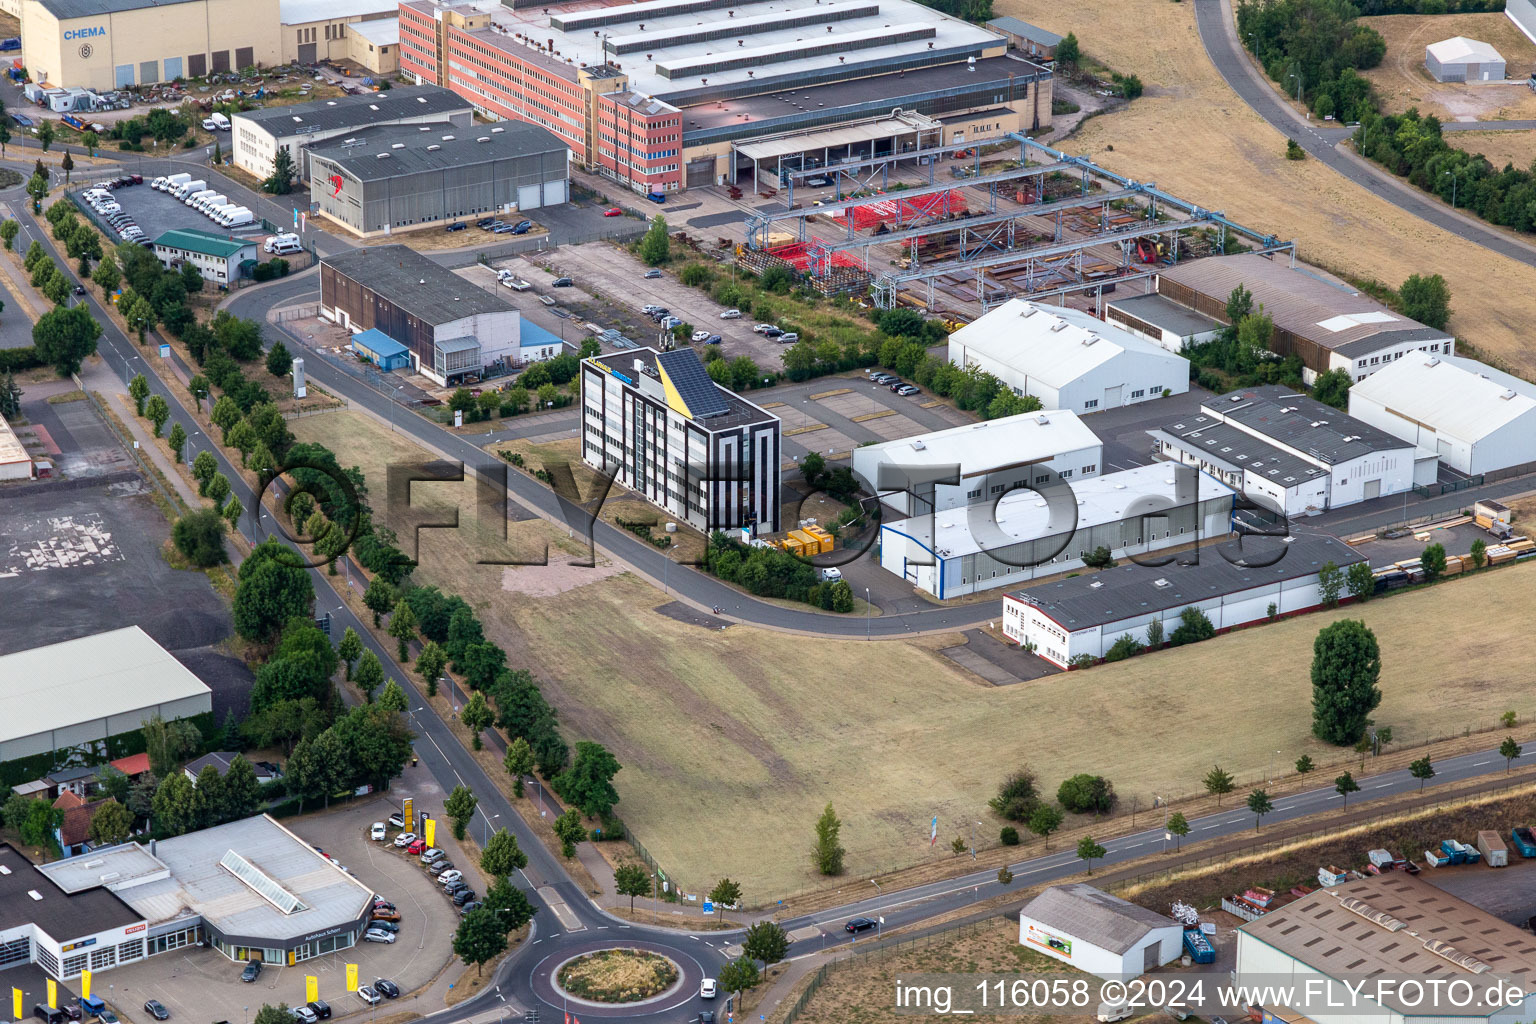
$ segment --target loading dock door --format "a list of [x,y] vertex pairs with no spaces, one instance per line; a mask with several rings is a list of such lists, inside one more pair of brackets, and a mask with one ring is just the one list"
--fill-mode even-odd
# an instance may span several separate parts
[[541,188],[537,185],[518,187],[518,203],[519,209],[524,211],[538,208],[541,204]]
[[701,187],[706,187],[714,184],[715,167],[716,162],[713,157],[691,160],[686,166],[686,187],[690,188]]
[[307,43],[298,45],[298,62],[302,64],[311,65],[317,62],[317,43]]
[[567,182],[564,178],[556,181],[546,182],[544,186],[543,205],[548,206],[565,204],[568,200]]
[[134,86],[134,75],[135,69],[133,64],[115,66],[114,83],[114,88],[124,88]]
[[1364,499],[1367,500],[1380,497],[1381,491],[1381,479],[1365,481],[1364,488]]

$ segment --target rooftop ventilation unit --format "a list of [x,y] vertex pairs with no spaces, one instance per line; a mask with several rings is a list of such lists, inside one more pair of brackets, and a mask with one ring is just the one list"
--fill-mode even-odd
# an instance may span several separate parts
[[1438,365],[1439,359],[1436,357],[1431,356],[1426,361],[1424,365],[1427,367],[1432,367]]
[[395,143],[391,145],[391,149],[400,149],[405,148],[405,143]]
[[1103,585],[1102,581],[1095,580],[1089,583],[1089,587],[1092,589],[1100,589]]
[[1081,344],[1086,347],[1094,344],[1101,339],[1096,335],[1090,335],[1082,340]]
[[483,136],[481,137],[477,137],[476,142],[479,143],[487,143],[491,141],[490,136]]
[[1064,320],[1058,320],[1049,328],[1053,332],[1058,332],[1068,326],[1067,322]]
[[390,154],[386,152],[384,153],[380,153],[376,155],[376,159],[384,159],[389,158]]
[[1154,585],[1159,588],[1166,588],[1171,586],[1171,583],[1165,578],[1160,578],[1154,581]]
[[436,144],[433,144],[426,147],[429,152],[441,150],[442,146]]
[[492,134],[502,133],[506,130],[501,127],[493,127],[491,130]]
[[912,445],[913,449],[919,451],[926,450],[926,443],[920,440],[913,440]]
[[40,902],[43,900],[43,896],[35,889],[30,889],[26,892],[32,900]]
[[1490,965],[1468,954],[1462,952],[1449,944],[1439,940],[1428,940],[1423,944],[1426,951],[1441,957],[1457,965],[1474,974],[1481,974],[1491,970]]

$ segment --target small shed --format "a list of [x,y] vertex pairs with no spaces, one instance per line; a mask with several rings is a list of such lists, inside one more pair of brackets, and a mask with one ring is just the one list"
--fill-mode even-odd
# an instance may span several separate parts
[[1038,59],[1049,60],[1054,59],[1056,49],[1064,37],[1012,17],[998,17],[987,22],[987,27],[1007,37],[1011,48]]
[[1103,978],[1134,978],[1179,957],[1183,930],[1181,924],[1082,882],[1050,887],[1025,905],[1020,914],[1020,944]]
[[1506,61],[1493,46],[1483,42],[1459,36],[1427,45],[1425,66],[1437,82],[1474,82],[1503,81],[1506,76]]
[[409,367],[409,352],[406,346],[377,329],[371,329],[354,336],[352,340],[353,349],[361,358],[374,363],[386,372]]

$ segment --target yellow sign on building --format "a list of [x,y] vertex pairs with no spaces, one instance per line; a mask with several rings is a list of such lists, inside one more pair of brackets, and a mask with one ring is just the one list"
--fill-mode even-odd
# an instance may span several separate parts
[[413,798],[408,796],[403,798],[402,807],[402,815],[404,822],[404,831],[410,831],[413,829],[414,807]]

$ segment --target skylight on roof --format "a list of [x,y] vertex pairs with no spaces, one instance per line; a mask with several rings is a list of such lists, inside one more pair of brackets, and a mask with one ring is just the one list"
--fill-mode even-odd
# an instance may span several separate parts
[[310,909],[300,899],[233,850],[227,850],[218,864],[286,915]]

